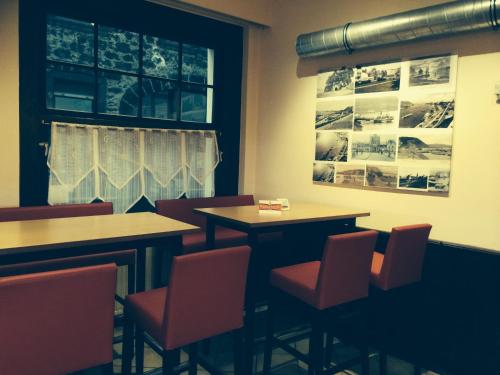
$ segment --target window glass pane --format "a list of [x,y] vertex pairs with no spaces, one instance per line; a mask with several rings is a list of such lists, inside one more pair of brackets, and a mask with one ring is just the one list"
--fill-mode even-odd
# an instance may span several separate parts
[[114,28],[103,26],[99,26],[98,31],[98,66],[102,68],[134,73],[138,73],[139,63],[139,34]]
[[181,99],[181,120],[184,121],[208,123],[212,123],[212,89],[196,85],[184,85],[182,90]]
[[182,51],[182,80],[186,82],[205,84],[212,85],[213,83],[213,50],[204,47],[194,46],[196,45],[183,44]]
[[138,112],[139,97],[138,96],[138,79],[135,77],[115,73],[99,72],[98,79],[98,112],[106,114],[114,114],[132,116],[137,116]]
[[92,69],[75,66],[61,65],[53,63],[48,63],[46,70],[46,106],[50,109],[54,109],[87,112],[93,112],[95,80],[94,82],[94,72]]
[[142,117],[149,118],[177,120],[177,116],[179,97],[178,85],[176,83],[157,79],[142,79],[143,90]]
[[49,60],[66,62],[89,66],[94,65],[94,27],[92,23],[75,20],[58,16],[49,15],[47,18],[47,32],[46,36],[47,44],[47,48],[46,55]]
[[149,75],[163,78],[178,79],[179,57],[179,53],[178,49],[180,43],[147,35],[143,35],[143,73]]

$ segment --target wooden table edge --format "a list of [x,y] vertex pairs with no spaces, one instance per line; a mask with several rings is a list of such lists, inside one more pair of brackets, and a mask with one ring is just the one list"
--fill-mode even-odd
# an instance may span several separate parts
[[196,233],[202,229],[193,225],[194,228],[188,229],[181,229],[172,231],[133,235],[127,236],[104,238],[99,238],[87,240],[78,240],[74,241],[57,243],[5,248],[0,248],[0,257],[8,255],[24,253],[34,251],[57,250],[68,248],[87,247],[115,244],[118,246],[124,243],[124,249],[127,248],[127,242],[137,242],[142,241],[146,242],[180,235]]
[[365,217],[370,216],[370,212],[360,212],[351,214],[328,216],[317,218],[295,219],[286,220],[273,222],[261,223],[245,223],[236,219],[231,218],[223,217],[219,215],[204,211],[205,208],[194,208],[193,211],[194,212],[208,217],[217,219],[218,222],[227,222],[239,225],[239,226],[246,227],[250,229],[255,228],[276,226],[294,224],[309,223],[327,221],[332,221],[348,219],[352,219],[360,217]]

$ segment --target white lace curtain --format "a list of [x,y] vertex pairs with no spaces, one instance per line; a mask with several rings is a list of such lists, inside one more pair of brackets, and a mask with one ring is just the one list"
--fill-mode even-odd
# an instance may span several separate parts
[[214,195],[214,171],[219,161],[217,142],[215,132],[211,131],[160,130],[123,128],[57,123],[52,123],[51,136],[51,144],[47,163],[50,171],[48,200],[49,204],[88,203],[98,198],[104,201],[112,202],[116,213],[126,212],[144,195],[153,206],[155,200],[180,198],[184,193],[188,198],[199,197],[209,197]]

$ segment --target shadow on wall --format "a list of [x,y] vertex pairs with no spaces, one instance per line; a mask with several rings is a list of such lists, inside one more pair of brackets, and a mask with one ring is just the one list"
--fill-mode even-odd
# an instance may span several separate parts
[[304,58],[298,59],[296,72],[298,78],[302,78],[314,76],[321,70],[327,68],[340,68],[346,66],[354,66],[362,64],[392,60],[397,57],[402,59],[443,54],[449,53],[456,54],[460,57],[500,52],[500,31],[481,31],[449,37],[443,37],[430,40],[404,43],[387,46],[382,46],[364,50],[354,51],[351,55],[343,54],[332,54],[319,57]]

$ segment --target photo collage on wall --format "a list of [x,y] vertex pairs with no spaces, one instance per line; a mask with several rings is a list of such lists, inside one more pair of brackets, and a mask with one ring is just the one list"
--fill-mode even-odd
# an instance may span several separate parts
[[423,192],[447,196],[449,191],[452,149],[457,61],[457,55],[447,55],[422,58],[406,61],[339,69],[318,74],[317,97],[315,124],[315,159],[313,167],[313,183],[350,186]]

